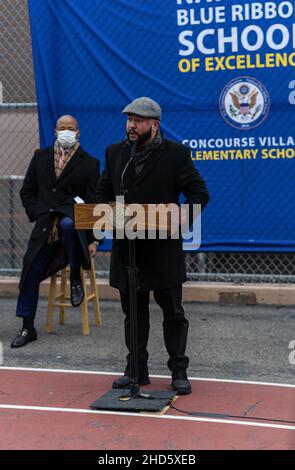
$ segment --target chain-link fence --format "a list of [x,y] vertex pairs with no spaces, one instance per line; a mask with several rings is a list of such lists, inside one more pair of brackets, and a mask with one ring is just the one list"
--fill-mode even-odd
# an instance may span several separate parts
[[[19,192],[26,169],[34,151],[38,146],[38,123],[30,32],[26,0],[0,0],[0,19],[1,23],[0,40],[1,61],[0,66],[0,145],[1,153],[0,186],[1,208],[0,213],[1,223],[0,276],[18,276],[21,270],[23,257],[30,232],[32,227],[29,223],[23,210],[19,196]],[[187,272],[190,280],[265,282],[295,282],[295,254],[251,253],[186,253]],[[96,272],[99,277],[107,277],[109,268],[110,253],[99,253],[96,259]]]

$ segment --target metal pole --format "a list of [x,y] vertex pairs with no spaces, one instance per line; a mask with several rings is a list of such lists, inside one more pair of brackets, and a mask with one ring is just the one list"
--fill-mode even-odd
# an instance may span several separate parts
[[16,266],[16,250],[15,229],[15,214],[14,193],[14,179],[10,178],[12,179],[9,179],[9,244],[11,256],[10,257],[10,263],[11,269],[15,270]]

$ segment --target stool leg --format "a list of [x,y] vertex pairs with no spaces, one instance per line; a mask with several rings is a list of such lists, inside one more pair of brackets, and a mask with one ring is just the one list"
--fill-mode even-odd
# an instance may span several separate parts
[[91,267],[89,275],[90,276],[91,292],[93,295],[94,293],[93,304],[94,315],[95,325],[97,326],[101,326],[102,324],[101,315],[100,311],[99,296],[97,287],[96,282],[94,264],[94,260],[95,259],[91,258]]
[[45,330],[46,333],[50,333],[52,330],[53,310],[53,304],[55,299],[56,291],[56,276],[55,274],[51,276],[51,277],[48,302],[47,317],[46,323]]
[[87,293],[86,278],[85,273],[83,269],[81,267],[81,274],[82,284],[84,291],[84,299],[81,305],[82,313],[82,330],[84,335],[89,335],[89,326],[88,307]]
[[[67,271],[65,267],[62,271],[60,285],[61,296],[60,299],[61,303],[65,303],[66,298],[67,280]],[[65,317],[65,309],[64,307],[60,307],[59,322],[60,325],[64,325]]]

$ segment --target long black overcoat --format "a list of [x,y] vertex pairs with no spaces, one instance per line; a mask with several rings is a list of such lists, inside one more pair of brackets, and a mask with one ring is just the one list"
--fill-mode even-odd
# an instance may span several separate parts
[[[129,165],[123,180],[124,185],[128,190],[125,200],[126,203],[172,203],[179,204],[179,197],[182,192],[188,204],[201,204],[203,209],[209,200],[208,192],[204,181],[192,163],[189,149],[183,145],[165,139],[160,147],[151,154],[145,162],[142,172],[136,177],[133,164]],[[181,239],[171,239],[163,240],[158,239],[154,240],[136,240],[136,250],[139,285],[139,290],[160,290],[182,284],[186,279],[186,273]],[[122,173],[130,157],[130,147],[125,142],[120,142],[109,147],[106,152],[105,163],[105,170],[98,186],[96,202],[104,203],[116,200],[115,196],[120,194],[121,178]],[[128,239],[121,240],[113,239],[110,273],[110,285],[124,291],[128,285]]]
[[[23,267],[20,282],[21,287],[33,261],[42,247],[47,241],[53,218],[57,213],[65,216],[74,217],[74,199],[77,195],[87,203],[95,203],[95,192],[99,178],[99,161],[85,152],[80,146],[57,179],[55,174],[54,163],[54,147],[37,150],[30,163],[20,192],[20,196],[30,222],[35,222],[23,261]],[[43,273],[42,280],[66,266],[68,262],[61,241],[52,245],[51,251]],[[92,231],[77,231],[81,249],[81,264],[85,269],[89,269],[90,265],[88,246],[94,239]]]

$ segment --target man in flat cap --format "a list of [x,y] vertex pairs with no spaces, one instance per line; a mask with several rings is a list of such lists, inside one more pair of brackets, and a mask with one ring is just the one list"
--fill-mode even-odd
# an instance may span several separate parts
[[[135,100],[124,108],[122,112],[127,115],[126,140],[110,146],[106,151],[105,170],[98,187],[96,202],[106,203],[114,200],[122,188],[122,179],[126,190],[125,203],[173,203],[179,205],[179,197],[182,192],[185,196],[188,204],[199,204],[204,208],[209,200],[208,192],[204,181],[192,163],[189,149],[181,144],[164,139],[160,130],[161,109],[158,103],[147,97],[142,97]],[[149,305],[150,291],[153,291],[155,300],[162,310],[164,318],[163,325],[164,339],[169,358],[167,363],[172,375],[172,387],[179,394],[191,394],[191,386],[187,376],[187,370],[189,359],[185,353],[187,340],[188,324],[182,305],[182,284],[187,280],[181,238],[175,239],[170,238],[166,239],[136,239],[136,262],[138,269],[137,311],[138,323],[138,385],[149,384],[148,359],[147,345],[149,334]],[[125,343],[129,351],[124,375],[113,382],[113,388],[117,389],[130,387],[132,380],[130,373],[130,333],[128,268],[128,241],[126,236],[124,240],[114,239],[113,243],[110,272],[110,285],[119,289],[122,308],[125,315]],[[129,156],[136,140],[137,146],[131,162]]]
[[30,222],[35,222],[24,258],[20,284],[20,289],[17,302],[16,315],[22,319],[22,327],[11,343],[12,348],[22,347],[38,338],[34,323],[37,307],[40,282],[69,264],[70,266],[71,302],[73,306],[79,306],[83,300],[84,294],[80,274],[81,265],[86,269],[90,269],[90,257],[95,255],[97,243],[91,231],[82,231],[74,229],[74,204],[82,199],[87,203],[95,202],[95,192],[99,177],[99,161],[84,151],[81,147],[79,141],[80,132],[77,120],[73,116],[65,115],[59,118],[56,123],[55,134],[56,139],[54,145],[47,148],[36,150],[28,169],[20,192],[20,196]]

